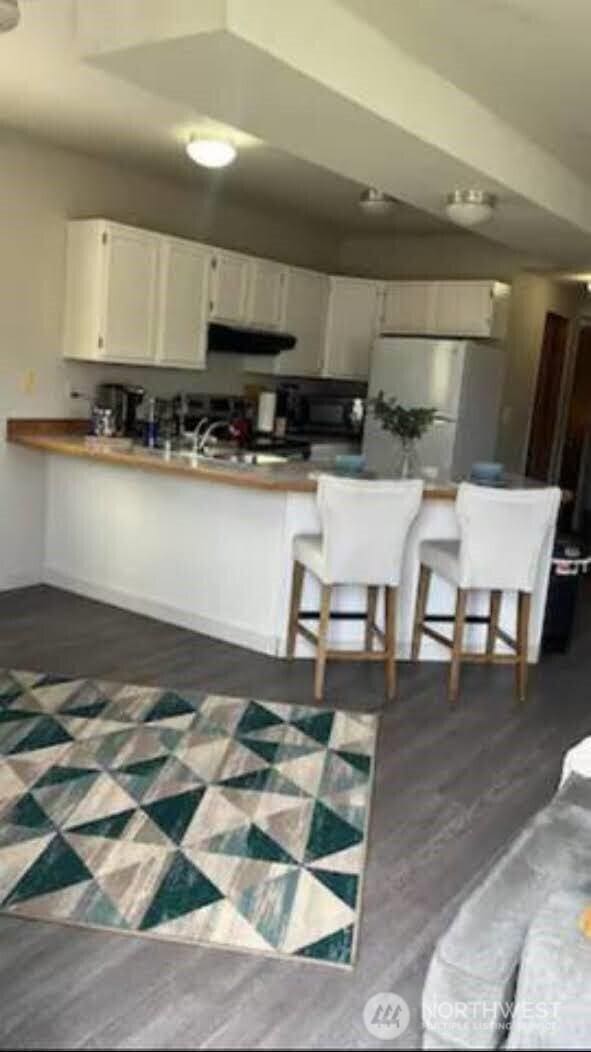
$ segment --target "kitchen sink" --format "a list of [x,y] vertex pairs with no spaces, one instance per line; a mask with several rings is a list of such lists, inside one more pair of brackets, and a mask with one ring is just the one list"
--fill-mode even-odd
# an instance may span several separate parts
[[258,452],[218,450],[211,450],[204,453],[199,454],[199,459],[208,461],[226,463],[242,466],[257,466],[287,463],[289,458],[278,454],[262,452]]
[[[195,463],[226,464],[236,467],[261,466],[287,463],[290,458],[279,454],[268,452],[252,452],[227,448],[210,447],[207,451],[196,454],[190,449],[174,449],[169,455],[171,460],[179,459]],[[155,455],[165,457],[166,455],[162,449],[153,450]],[[142,452],[146,452],[145,448],[139,447]]]

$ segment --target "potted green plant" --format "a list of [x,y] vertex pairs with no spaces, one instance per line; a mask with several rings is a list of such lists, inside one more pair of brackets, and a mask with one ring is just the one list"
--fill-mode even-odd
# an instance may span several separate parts
[[375,417],[380,422],[383,429],[391,434],[396,442],[396,447],[394,464],[395,474],[401,478],[412,477],[421,473],[417,449],[417,443],[433,424],[436,414],[436,409],[432,407],[402,407],[394,396],[386,397],[381,389],[375,398],[369,400],[369,406]]

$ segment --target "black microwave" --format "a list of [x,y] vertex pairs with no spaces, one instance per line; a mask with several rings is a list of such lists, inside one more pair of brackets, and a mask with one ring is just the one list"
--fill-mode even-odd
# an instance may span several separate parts
[[364,399],[340,396],[304,395],[298,398],[289,415],[289,428],[308,434],[343,436],[354,436],[362,434],[365,406]]

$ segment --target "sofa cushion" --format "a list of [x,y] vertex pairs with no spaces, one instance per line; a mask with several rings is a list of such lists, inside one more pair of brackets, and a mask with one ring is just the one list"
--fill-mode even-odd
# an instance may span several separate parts
[[428,972],[423,995],[424,1048],[438,1048],[437,1041],[450,1048],[491,1049],[500,1047],[507,1035],[519,963],[529,924],[533,916],[553,893],[567,887],[581,887],[591,874],[591,780],[572,774],[548,806],[534,817],[463,905],[449,929],[438,942]]
[[534,917],[529,927],[521,957],[513,1017],[507,1047],[511,1050],[541,1049],[552,1050],[564,1049],[575,1050],[589,1049],[591,1036],[591,940],[584,932],[581,920],[591,901],[591,887],[583,890],[564,889],[550,896]]

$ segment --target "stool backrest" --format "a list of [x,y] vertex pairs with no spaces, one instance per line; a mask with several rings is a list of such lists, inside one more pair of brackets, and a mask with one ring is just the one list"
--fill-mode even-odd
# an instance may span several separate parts
[[458,489],[456,509],[460,527],[460,587],[508,590],[533,591],[539,562],[543,547],[554,533],[561,497],[560,489],[552,487],[507,490],[462,483]]
[[327,579],[335,583],[396,586],[399,582],[405,543],[409,529],[419,510],[422,498],[423,484],[421,480],[377,481],[337,478],[325,475],[318,479],[317,499],[323,534],[322,545],[323,560]]

